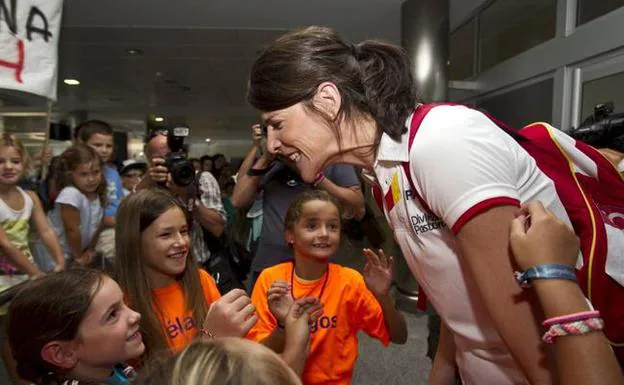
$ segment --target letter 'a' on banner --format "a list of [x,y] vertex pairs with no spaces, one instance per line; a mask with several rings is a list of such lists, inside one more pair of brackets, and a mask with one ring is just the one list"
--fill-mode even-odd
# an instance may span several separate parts
[[8,89],[26,92],[42,96],[50,100],[56,100],[57,92],[58,45],[62,11],[62,0],[0,0],[0,89]]

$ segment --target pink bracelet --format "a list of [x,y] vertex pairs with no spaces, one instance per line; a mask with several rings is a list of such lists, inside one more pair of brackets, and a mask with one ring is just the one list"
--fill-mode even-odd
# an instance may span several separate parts
[[567,323],[584,320],[592,318],[600,318],[600,311],[586,311],[582,312],[546,319],[543,323],[544,327],[548,328],[555,324],[560,324]]
[[325,176],[323,172],[320,172],[316,177],[313,183],[313,186],[316,187],[325,179]]
[[575,335],[583,335],[594,331],[598,331],[604,329],[604,321],[600,318],[590,318],[585,320],[559,324],[553,324],[543,336],[543,341],[549,344],[554,343],[555,339],[562,336]]

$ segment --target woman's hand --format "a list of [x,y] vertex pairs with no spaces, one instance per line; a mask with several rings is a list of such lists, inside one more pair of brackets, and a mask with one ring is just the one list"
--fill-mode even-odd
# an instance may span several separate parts
[[218,300],[211,304],[203,324],[203,330],[215,337],[244,337],[255,324],[258,320],[254,307],[250,299],[244,291],[240,289],[234,289],[226,294]]
[[510,233],[510,244],[515,259],[518,265],[522,270],[526,270],[534,266],[542,264],[554,264],[575,265],[579,253],[580,243],[578,238],[570,227],[553,215],[550,211],[546,210],[540,202],[536,201],[524,205],[520,214],[512,221]]
[[369,290],[377,297],[381,297],[388,296],[389,294],[393,279],[394,260],[392,256],[386,257],[385,253],[380,249],[377,254],[369,249],[364,249],[363,252],[368,259],[363,272],[364,280]]

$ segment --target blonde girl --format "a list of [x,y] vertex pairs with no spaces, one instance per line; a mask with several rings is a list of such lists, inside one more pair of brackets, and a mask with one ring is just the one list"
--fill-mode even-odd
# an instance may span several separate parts
[[199,340],[190,345],[177,356],[170,359],[149,375],[141,384],[146,385],[163,385],[167,384],[190,385],[301,385],[301,382],[293,370],[287,366],[277,354],[260,344],[237,338],[225,338],[210,340]]
[[[57,271],[63,270],[65,265],[63,255],[57,237],[47,221],[42,205],[36,193],[22,190],[17,184],[24,176],[28,168],[28,155],[22,143],[12,134],[4,133],[0,136],[0,224],[2,228],[4,246],[0,252],[0,292],[32,277],[41,276],[42,272],[36,264],[28,244],[28,238],[31,222],[34,224],[42,243],[53,257],[55,262],[53,269]],[[2,354],[6,365],[11,376],[15,377],[12,367],[12,360],[8,345],[4,344]],[[5,323],[6,306],[0,309],[0,326]]]
[[64,266],[64,261],[60,246],[55,234],[47,220],[41,203],[35,192],[22,190],[17,184],[21,180],[28,168],[28,155],[22,143],[12,134],[5,133],[0,136],[0,223],[12,244],[22,252],[12,257],[8,254],[0,253],[0,290],[24,280],[29,276],[35,276],[43,274],[36,265],[28,245],[28,238],[30,223],[34,224],[43,243],[54,258],[55,264],[54,270],[62,270]]

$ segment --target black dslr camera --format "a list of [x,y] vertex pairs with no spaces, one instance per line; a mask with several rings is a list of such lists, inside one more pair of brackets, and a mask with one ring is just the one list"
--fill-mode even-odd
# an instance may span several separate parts
[[186,158],[184,151],[184,140],[189,134],[189,128],[183,127],[176,127],[167,130],[167,142],[171,152],[166,156],[164,165],[170,172],[172,181],[179,186],[190,186],[195,180],[195,167]]
[[610,148],[620,152],[624,152],[624,113],[618,113],[614,114],[614,105],[612,101],[607,103],[599,104],[594,107],[594,113],[583,121],[579,127],[571,129],[569,134],[575,139],[582,141],[596,148]]

